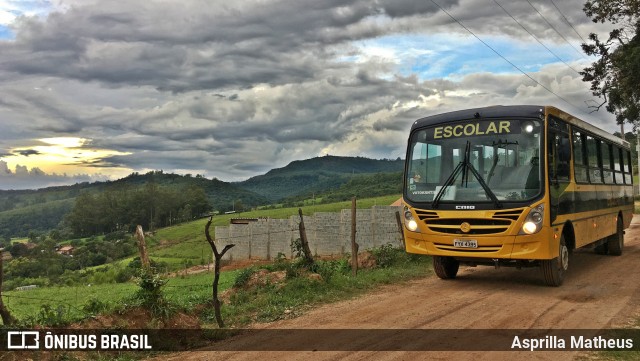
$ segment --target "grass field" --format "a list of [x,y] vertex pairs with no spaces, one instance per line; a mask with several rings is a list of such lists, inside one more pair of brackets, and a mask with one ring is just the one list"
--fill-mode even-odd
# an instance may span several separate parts
[[[4,303],[11,312],[13,316],[21,320],[31,317],[37,317],[41,311],[43,305],[47,305],[62,318],[74,321],[80,320],[86,317],[87,313],[83,308],[95,299],[107,305],[107,311],[123,306],[134,294],[139,288],[134,282],[125,283],[37,288],[23,291],[13,291],[3,292]],[[188,309],[195,304],[202,304],[211,298],[211,285],[213,278],[213,271],[193,275],[189,275],[170,278],[164,288],[165,297],[180,308]],[[219,289],[221,291],[231,287],[239,270],[221,273]]]
[[[107,305],[109,309],[114,309],[133,296],[139,286],[130,283],[118,283],[38,288],[24,291],[8,291],[3,293],[5,304],[18,319],[37,316],[45,305],[55,312],[66,318],[77,320],[87,316],[84,307],[93,301],[98,300]],[[155,261],[166,265],[165,271],[176,271],[197,265],[207,265],[212,258],[212,251],[204,236],[204,232],[207,219],[201,219],[158,230],[155,235],[147,238],[150,257]],[[211,295],[211,284],[213,276],[211,272],[202,274],[182,276],[170,279],[164,288],[167,299],[180,307],[188,308],[192,305],[205,302]],[[228,225],[231,218],[244,217],[252,218],[259,217],[286,218],[298,214],[298,207],[267,209],[226,215],[214,216],[210,235],[215,237],[214,226],[219,225]],[[318,204],[302,207],[304,215],[310,215],[316,212],[336,212],[351,207],[351,201],[326,204]],[[398,199],[400,195],[395,195],[359,200],[357,204],[358,208],[369,208],[374,205],[389,205]],[[221,291],[231,286],[238,271],[222,272],[220,284]],[[106,265],[97,266],[91,268],[125,267],[136,256],[132,256]],[[13,241],[26,241],[22,239]]]

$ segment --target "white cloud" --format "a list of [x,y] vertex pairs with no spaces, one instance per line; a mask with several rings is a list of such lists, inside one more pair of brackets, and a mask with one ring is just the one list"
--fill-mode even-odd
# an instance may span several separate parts
[[48,174],[36,167],[29,169],[25,166],[21,165],[16,165],[15,170],[11,171],[8,166],[7,162],[0,160],[0,189],[6,190],[11,189],[17,190],[24,189],[32,189],[86,182],[105,181],[111,178],[101,174],[95,174],[91,175],[85,174],[70,175],[62,174]]

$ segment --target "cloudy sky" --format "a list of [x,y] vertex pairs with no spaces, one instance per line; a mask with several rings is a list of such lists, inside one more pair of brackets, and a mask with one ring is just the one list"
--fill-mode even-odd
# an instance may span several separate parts
[[204,0],[158,1],[39,0],[27,1],[0,0],[0,189],[34,188],[51,185],[121,177],[134,171],[163,170],[167,172],[201,174],[227,181],[243,180],[293,161],[327,154],[379,158],[403,157],[408,130],[413,120],[436,113],[470,107],[501,104],[551,104],[611,131],[618,130],[613,117],[603,111],[588,115],[590,105],[598,104],[577,72],[593,61],[580,52],[580,44],[591,32],[606,33],[607,27],[593,23],[582,13],[583,0],[460,0],[456,1],[380,0],[339,1],[335,0]]

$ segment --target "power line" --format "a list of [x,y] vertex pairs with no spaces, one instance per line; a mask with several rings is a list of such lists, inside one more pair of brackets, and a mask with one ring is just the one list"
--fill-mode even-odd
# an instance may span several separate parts
[[578,74],[579,76],[580,72],[574,68],[569,64],[562,59],[543,43],[532,33],[527,29],[499,3],[495,0],[493,1],[509,16],[524,30],[531,36],[550,53],[567,66],[571,69],[577,74]]
[[579,33],[568,19],[562,12],[558,7],[553,0],[550,0],[554,7],[555,7],[566,22],[580,38],[584,44],[585,43],[586,43],[585,39]]
[[542,84],[525,72],[512,62],[484,41],[463,24],[453,16],[437,3],[433,0],[430,1],[441,9],[441,10],[473,36],[496,54],[528,78],[546,90],[550,93],[554,95],[559,99],[578,110],[582,111],[581,109],[564,98],[554,92],[546,86]]
[[566,39],[542,14],[538,10],[529,0],[525,0],[539,15],[564,41],[568,44],[582,57],[586,60],[587,59],[580,50],[579,50]]

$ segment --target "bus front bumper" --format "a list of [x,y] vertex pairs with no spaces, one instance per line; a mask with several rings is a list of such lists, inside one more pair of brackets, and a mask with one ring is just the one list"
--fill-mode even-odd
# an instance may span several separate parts
[[[545,227],[537,233],[532,235],[481,235],[442,235],[418,233],[405,231],[405,245],[407,253],[421,254],[435,256],[447,256],[459,258],[534,260],[552,259],[558,256],[558,235],[551,229]],[[477,248],[466,248],[454,246],[454,240],[473,241],[477,244]]]

